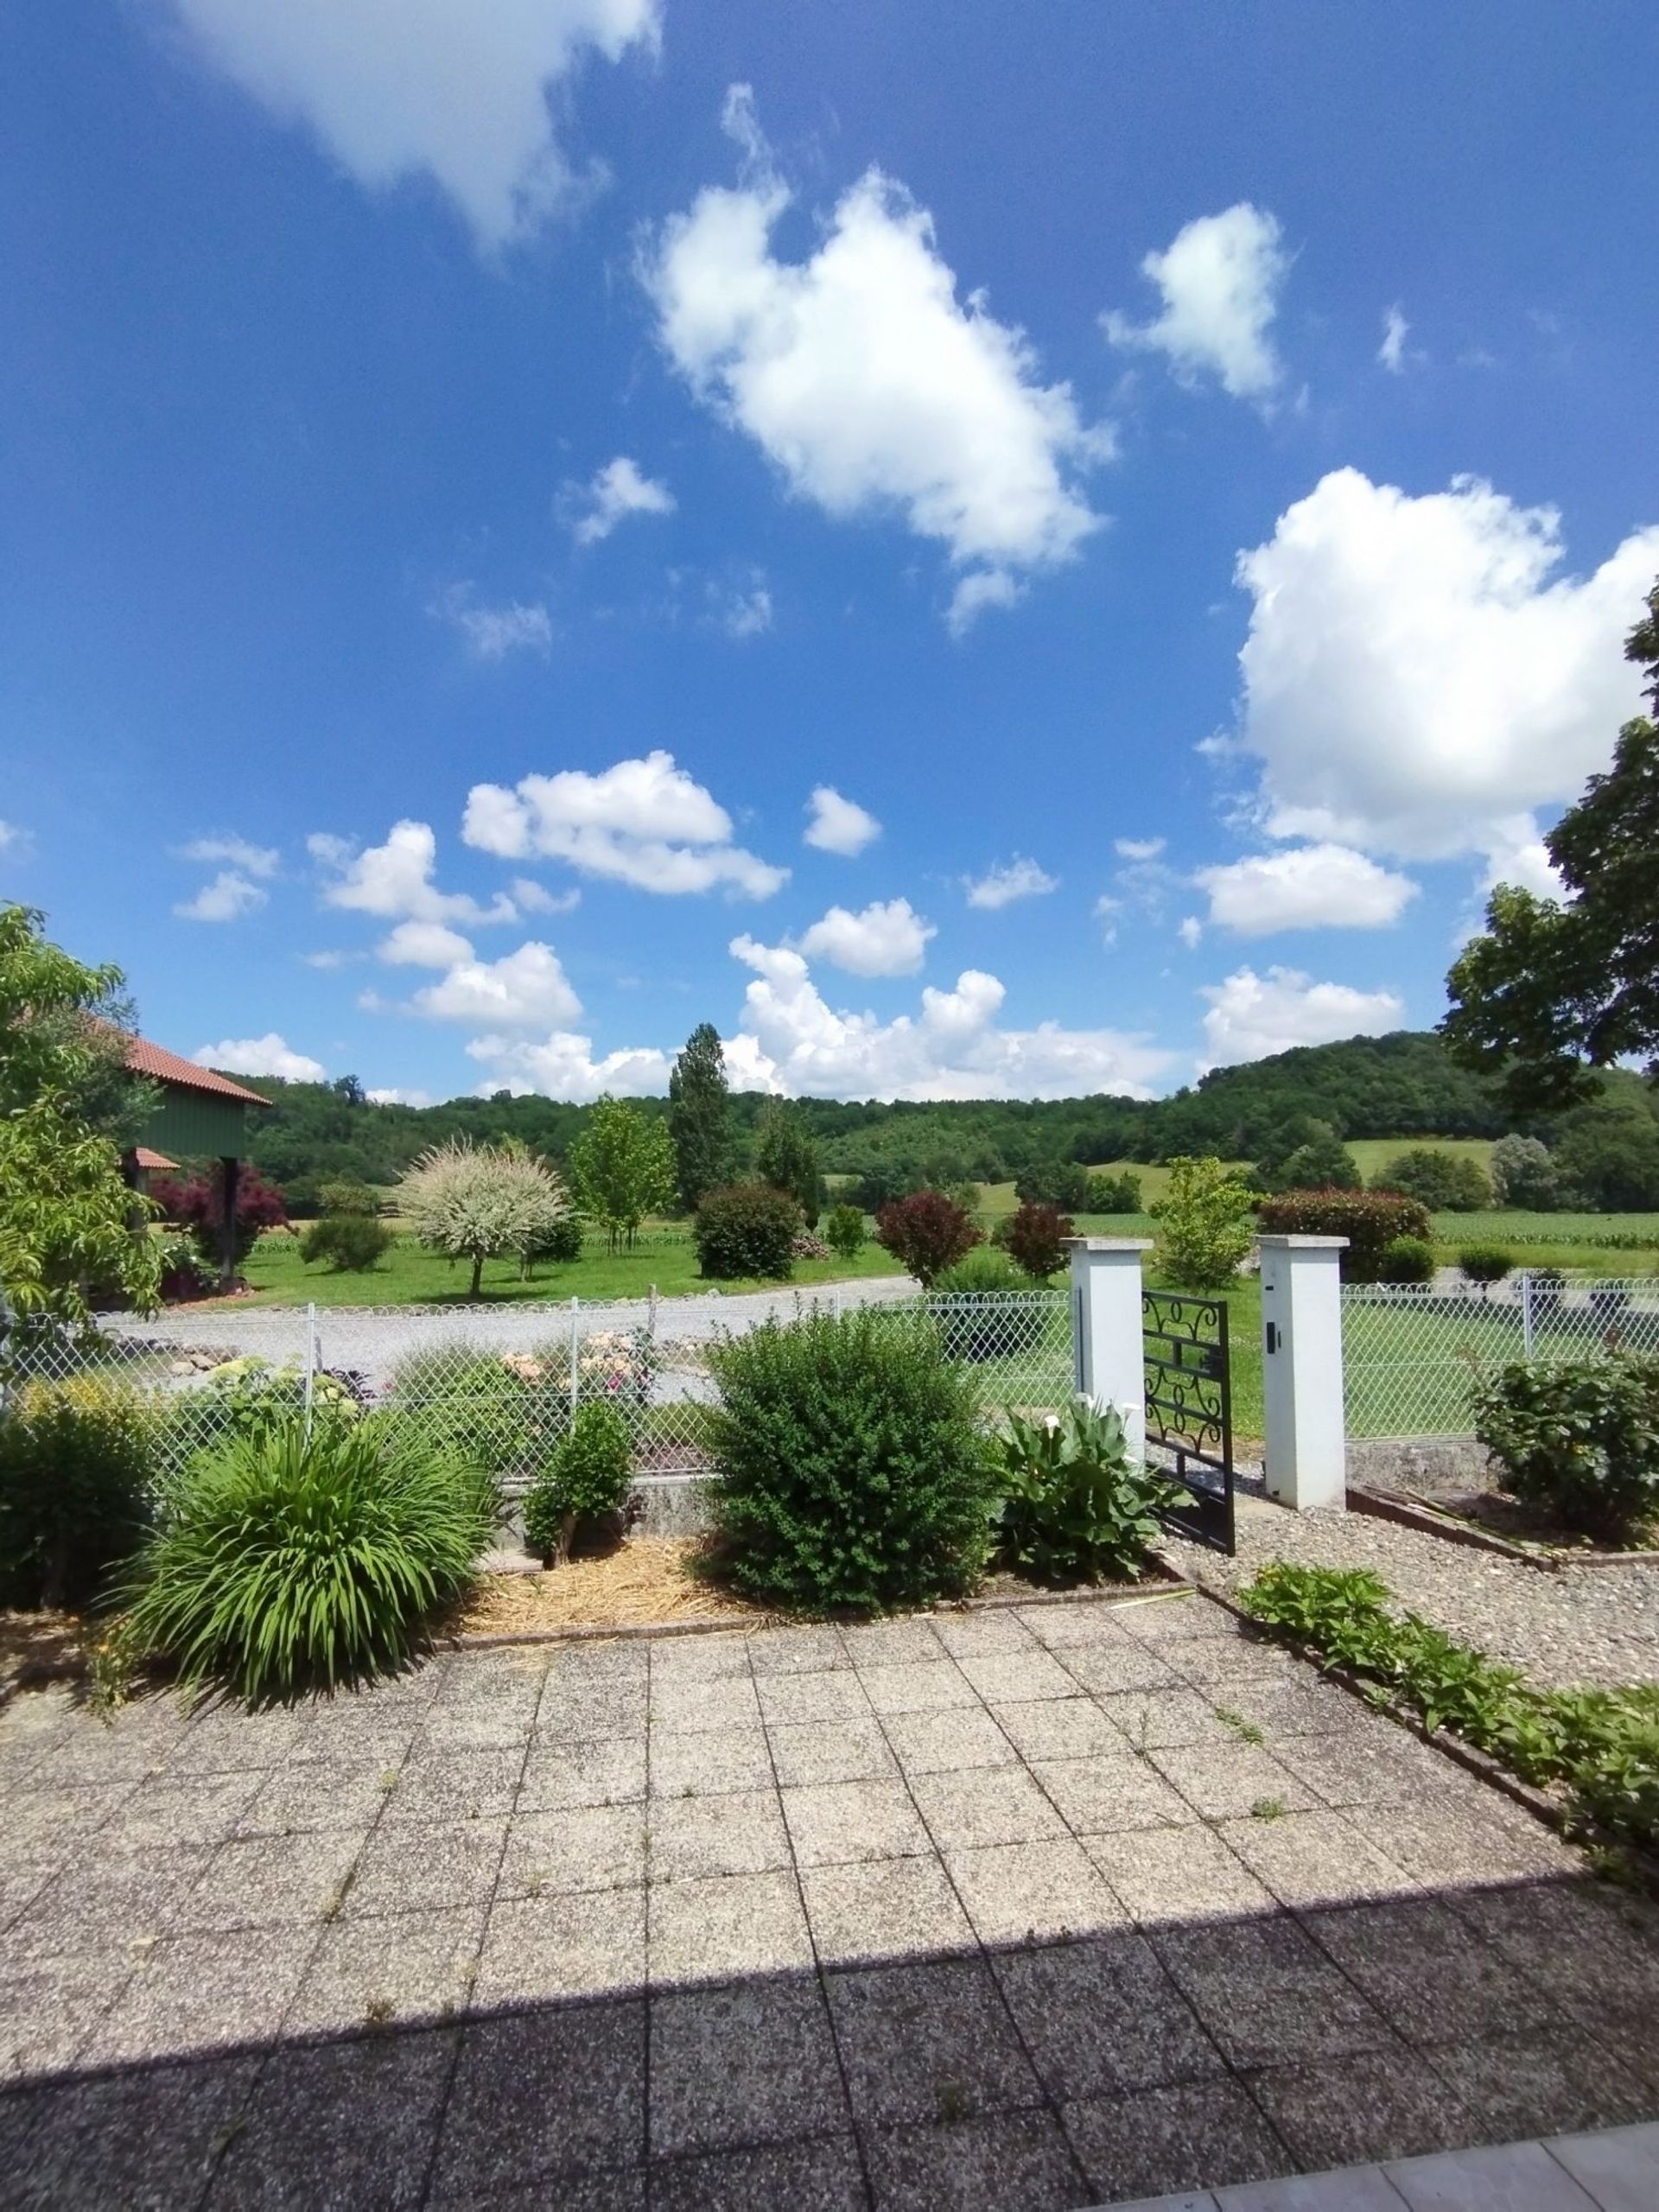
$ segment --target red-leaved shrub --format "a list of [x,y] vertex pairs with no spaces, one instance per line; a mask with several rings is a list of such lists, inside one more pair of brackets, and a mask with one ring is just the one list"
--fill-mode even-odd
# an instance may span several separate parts
[[925,1189],[887,1203],[875,1217],[875,1240],[925,1286],[982,1241],[981,1230],[963,1208],[941,1192]]
[[[189,1232],[204,1259],[216,1267],[222,1258],[225,1197],[222,1167],[207,1175],[195,1175],[184,1181],[167,1178],[151,1184],[151,1194],[160,1205],[164,1219]],[[263,1230],[288,1225],[283,1192],[263,1180],[256,1170],[243,1162],[238,1174],[234,1230],[234,1258],[238,1266],[245,1260]]]
[[1427,1210],[1417,1200],[1395,1192],[1333,1190],[1291,1191],[1264,1199],[1258,1212],[1258,1230],[1263,1234],[1339,1236],[1348,1238],[1348,1248],[1340,1256],[1340,1271],[1344,1281],[1375,1281],[1382,1278],[1385,1248],[1400,1238],[1433,1240],[1433,1225]]
[[1023,1273],[1036,1281],[1045,1281],[1057,1272],[1065,1262],[1064,1240],[1076,1235],[1074,1221],[1053,1205],[1029,1203],[1020,1205],[997,1231],[996,1239]]

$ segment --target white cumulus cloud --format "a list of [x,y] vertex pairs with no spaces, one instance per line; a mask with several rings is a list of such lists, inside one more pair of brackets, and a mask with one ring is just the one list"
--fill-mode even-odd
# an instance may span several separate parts
[[510,881],[510,894],[516,906],[524,912],[537,912],[549,915],[559,915],[575,911],[581,905],[582,893],[578,887],[571,887],[555,895],[535,879],[516,875]]
[[511,601],[495,606],[476,604],[473,597],[473,586],[463,582],[452,587],[434,602],[429,612],[451,623],[460,632],[473,658],[486,662],[500,662],[517,651],[528,650],[545,655],[551,645],[553,634],[551,617],[543,603]]
[[1481,480],[1459,477],[1446,491],[1414,496],[1346,468],[1330,474],[1279,518],[1270,540],[1240,556],[1236,576],[1255,603],[1240,660],[1243,683],[1240,743],[1262,763],[1262,796],[1270,833],[1325,839],[1406,857],[1439,858],[1515,847],[1516,818],[1574,797],[1589,774],[1609,765],[1618,728],[1640,708],[1640,672],[1624,658],[1623,645],[1659,566],[1659,526],[1635,531],[1589,576],[1558,575],[1563,556],[1559,515],[1551,508],[1522,508]]
[[858,912],[834,905],[799,937],[798,950],[810,958],[821,959],[853,974],[868,976],[897,976],[914,973],[923,963],[927,943],[938,933],[935,926],[918,915],[906,899],[872,903]]
[[390,919],[480,925],[507,923],[517,918],[512,899],[499,893],[487,908],[466,893],[442,893],[433,880],[436,861],[436,838],[429,824],[406,818],[395,823],[383,845],[359,850],[350,842],[326,833],[314,833],[307,841],[308,849],[324,875],[321,894],[324,904]]
[[1369,992],[1338,982],[1317,982],[1300,971],[1274,965],[1261,976],[1247,966],[1200,991],[1208,1008],[1203,1020],[1208,1065],[1226,1065],[1262,1058],[1295,1046],[1325,1044],[1356,1035],[1383,1033],[1398,1027],[1404,1009],[1399,995],[1386,988]]
[[199,1065],[251,1077],[276,1077],[293,1082],[321,1082],[326,1072],[321,1063],[289,1047],[281,1034],[273,1031],[259,1038],[228,1039],[200,1046],[190,1057]]
[[677,502],[665,483],[646,477],[631,457],[622,454],[598,470],[588,485],[567,484],[563,502],[576,543],[585,545],[601,542],[630,516],[663,516],[674,512]]
[[981,970],[963,970],[952,990],[924,988],[918,1012],[883,1023],[868,1012],[836,1010],[820,995],[800,951],[741,936],[730,944],[734,956],[756,972],[746,990],[739,1034],[726,1048],[733,1078],[752,1087],[791,1095],[921,1100],[961,1097],[1071,1096],[1101,1091],[1145,1096],[1172,1057],[1141,1036],[1106,1030],[1068,1030],[1049,1021],[1027,1030],[1003,1029],[995,1023],[1006,994],[1000,980]]
[[813,788],[808,809],[810,819],[803,840],[810,847],[846,857],[855,857],[881,835],[881,823],[867,810],[842,796],[835,787],[824,784]]
[[423,1089],[393,1086],[369,1088],[365,1095],[371,1103],[385,1105],[402,1105],[413,1108],[425,1108],[433,1103],[432,1095]]
[[1133,864],[1143,864],[1157,861],[1166,849],[1166,840],[1160,836],[1141,839],[1121,837],[1114,839],[1114,851],[1119,858]]
[[227,867],[251,878],[268,879],[276,874],[281,857],[278,849],[258,846],[236,834],[200,837],[180,849],[181,858],[213,867]]
[[368,188],[385,189],[419,174],[433,179],[459,207],[481,249],[494,251],[531,231],[574,194],[580,182],[556,135],[551,97],[590,53],[614,61],[631,47],[653,44],[659,22],[656,0],[171,0],[171,8],[204,58],[283,119],[304,122],[346,172]]
[[179,918],[206,923],[229,923],[264,907],[270,895],[264,888],[234,869],[222,869],[190,899],[175,904],[172,912]]
[[490,784],[475,785],[467,798],[462,833],[466,843],[506,859],[543,857],[564,861],[585,874],[617,880],[663,894],[696,893],[721,887],[734,893],[765,899],[780,888],[789,874],[734,844],[731,817],[666,751],[656,750],[643,759],[625,760],[597,775],[577,770],[525,776],[513,789]]
[[474,948],[465,936],[438,921],[408,920],[399,923],[377,947],[378,957],[388,964],[416,966],[442,969],[472,960]]
[[1052,893],[1058,887],[1058,879],[1052,877],[1031,859],[1017,855],[1009,862],[993,864],[982,877],[963,879],[967,905],[978,909],[996,910],[1020,900]]
[[467,1043],[466,1052],[492,1071],[480,1088],[488,1092],[503,1087],[517,1094],[537,1093],[564,1103],[586,1103],[606,1093],[614,1096],[661,1096],[666,1089],[671,1065],[668,1056],[655,1048],[622,1048],[595,1059],[591,1037],[566,1031],[555,1031],[539,1043],[501,1035],[484,1035]]
[[1289,264],[1276,218],[1243,201],[1217,214],[1196,219],[1184,226],[1166,251],[1147,252],[1141,268],[1163,296],[1163,312],[1142,325],[1114,310],[1101,318],[1107,335],[1114,346],[1160,351],[1166,355],[1178,380],[1191,385],[1212,373],[1230,395],[1259,402],[1268,399],[1281,379],[1282,369],[1269,335]]
[[[696,393],[760,445],[792,490],[839,518],[894,511],[917,535],[943,543],[953,565],[983,575],[1040,569],[1069,559],[1099,522],[1076,486],[1077,472],[1109,450],[1107,435],[1084,427],[1068,385],[1041,384],[1033,349],[1020,330],[994,319],[982,293],[958,300],[955,274],[938,256],[931,216],[874,168],[842,196],[815,251],[798,262],[777,257],[771,235],[791,201],[760,140],[746,87],[734,87],[728,100],[727,126],[747,149],[748,175],[738,188],[710,188],[665,226],[642,273],[658,312],[662,343]],[[980,604],[1007,600],[1007,586],[979,586]]]
[[1386,310],[1383,321],[1383,334],[1376,355],[1377,363],[1392,375],[1403,374],[1408,365],[1421,360],[1421,355],[1408,351],[1406,343],[1411,327],[1397,302]]
[[435,982],[416,992],[411,1010],[432,1020],[452,1020],[482,1029],[519,1030],[558,1027],[579,1016],[582,1007],[553,950],[544,944],[532,939],[492,963],[468,958],[454,963]]
[[1241,936],[1262,936],[1285,930],[1324,927],[1370,928],[1395,923],[1419,887],[1407,876],[1389,871],[1353,849],[1327,842],[1262,855],[1198,870],[1192,881],[1210,896],[1209,922]]

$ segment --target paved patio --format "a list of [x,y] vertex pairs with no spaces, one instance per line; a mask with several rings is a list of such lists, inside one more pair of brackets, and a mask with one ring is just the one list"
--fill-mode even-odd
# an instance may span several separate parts
[[1659,1914],[1585,1878],[1577,1854],[1459,1770],[1192,1596],[1117,1607],[1100,1601],[894,1623],[451,1655],[388,1688],[256,1719],[153,1698],[102,1725],[47,1693],[1,1713],[0,2200],[12,2206],[376,2205],[1079,2207],[1659,2115]]

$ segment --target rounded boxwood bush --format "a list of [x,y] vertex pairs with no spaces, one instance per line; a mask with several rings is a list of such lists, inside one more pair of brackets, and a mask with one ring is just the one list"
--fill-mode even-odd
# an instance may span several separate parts
[[1427,1240],[1414,1236],[1402,1236],[1392,1239],[1379,1255],[1377,1281],[1389,1285],[1422,1285],[1432,1281],[1436,1268],[1434,1248]]
[[344,1212],[325,1215],[310,1224],[301,1241],[302,1261],[308,1265],[324,1259],[338,1272],[365,1272],[375,1267],[394,1241],[393,1233],[386,1224],[370,1213]]
[[702,1276],[711,1279],[788,1279],[792,1268],[793,1241],[802,1224],[798,1205],[791,1196],[764,1182],[731,1185],[706,1194],[694,1218],[693,1235]]
[[369,1676],[404,1660],[429,1618],[467,1586],[494,1519],[494,1487],[475,1464],[426,1450],[377,1417],[350,1429],[315,1427],[308,1440],[299,1423],[241,1440],[196,1459],[169,1488],[161,1526],[134,1561],[125,1589],[130,1648],[172,1660],[186,1683],[219,1682],[254,1704]]
[[1463,1249],[1456,1256],[1459,1268],[1467,1280],[1484,1287],[1502,1281],[1512,1271],[1516,1263],[1512,1255],[1498,1248],[1478,1246]]
[[709,1415],[705,1443],[718,1474],[711,1491],[719,1561],[728,1580],[747,1596],[791,1612],[868,1614],[958,1594],[975,1582],[987,1558],[996,1488],[969,1371],[944,1358],[936,1330],[914,1313],[868,1308],[837,1318],[818,1313],[786,1325],[770,1321],[742,1335],[717,1339],[707,1357],[721,1399]]

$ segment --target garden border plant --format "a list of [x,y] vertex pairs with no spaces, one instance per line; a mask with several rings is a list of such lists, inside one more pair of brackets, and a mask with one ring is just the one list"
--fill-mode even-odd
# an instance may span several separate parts
[[1240,1609],[1259,1625],[1330,1671],[1352,1676],[1372,1701],[1414,1716],[1430,1738],[1442,1732],[1480,1751],[1524,1784],[1559,1792],[1568,1833],[1596,1832],[1649,1855],[1659,1850],[1659,1684],[1617,1688],[1543,1690],[1411,1611],[1392,1611],[1389,1587],[1369,1570],[1311,1567],[1276,1560],[1263,1567],[1237,1596]]

